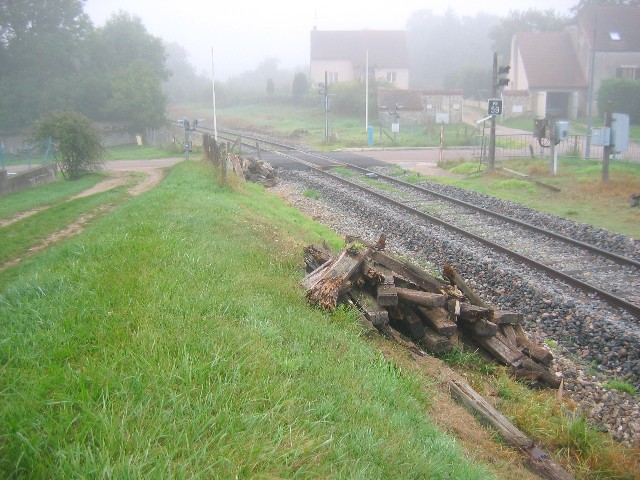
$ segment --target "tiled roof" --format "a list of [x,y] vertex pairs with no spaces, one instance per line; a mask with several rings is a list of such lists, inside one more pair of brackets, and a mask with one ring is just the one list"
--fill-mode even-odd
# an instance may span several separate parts
[[640,6],[597,6],[588,8],[580,15],[578,22],[590,44],[592,44],[595,30],[596,52],[640,52]]
[[310,60],[349,60],[356,66],[364,67],[366,62],[366,52],[369,51],[369,66],[404,68],[409,68],[409,58],[405,31],[383,31],[373,30],[351,31],[320,31],[313,29],[311,33],[310,42]]
[[516,34],[516,42],[521,55],[524,68],[526,73],[530,88],[586,88],[588,84],[580,68],[569,33],[565,32],[521,32]]

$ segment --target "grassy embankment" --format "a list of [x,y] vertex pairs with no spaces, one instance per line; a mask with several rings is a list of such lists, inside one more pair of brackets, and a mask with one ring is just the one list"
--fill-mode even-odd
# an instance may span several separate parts
[[[92,476],[101,471],[116,475],[224,476],[271,477],[363,476],[367,478],[414,475],[438,478],[446,471],[463,479],[486,476],[460,460],[451,440],[436,433],[426,417],[434,415],[459,434],[471,454],[488,460],[499,478],[528,477],[506,449],[480,441],[469,420],[460,416],[435,384],[441,382],[438,366],[426,370],[403,352],[394,353],[381,339],[366,340],[347,311],[328,316],[308,308],[298,292],[300,244],[327,237],[337,246],[338,239],[250,185],[240,194],[213,186],[207,173],[181,166],[162,187],[107,216],[81,237],[0,274],[1,388],[0,470],[5,474],[52,477],[79,475]],[[634,456],[607,440],[544,393],[534,393],[508,379],[504,372],[469,354],[452,355],[449,361],[465,369],[470,382],[487,396],[495,389],[499,403],[519,427],[567,460],[580,478],[632,478]],[[9,196],[1,218],[49,202],[55,205],[79,191],[80,183],[64,182]],[[121,189],[86,200],[86,211],[103,201],[115,206],[131,198]],[[52,224],[65,225],[73,215],[53,215]],[[6,232],[25,229],[19,222],[5,228]],[[392,363],[375,353],[381,347]]]
[[439,433],[427,417],[430,390],[421,377],[400,370],[371,348],[351,314],[341,311],[332,316],[308,307],[297,285],[301,275],[301,244],[326,239],[338,245],[336,236],[249,184],[240,193],[216,186],[205,166],[187,162],[174,168],[163,184],[117,208],[79,236],[0,273],[0,474],[6,478],[132,477],[259,478],[489,478],[488,469],[470,464],[450,437]]

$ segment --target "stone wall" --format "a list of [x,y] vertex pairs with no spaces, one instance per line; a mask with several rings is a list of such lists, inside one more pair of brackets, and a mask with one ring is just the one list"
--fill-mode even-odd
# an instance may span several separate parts
[[0,196],[19,191],[31,187],[48,183],[55,181],[57,173],[57,166],[54,162],[49,164],[40,166],[20,173],[9,175],[6,170],[0,170]]

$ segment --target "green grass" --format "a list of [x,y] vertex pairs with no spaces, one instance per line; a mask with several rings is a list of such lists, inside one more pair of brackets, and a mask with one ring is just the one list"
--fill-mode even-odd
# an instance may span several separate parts
[[[332,113],[329,116],[329,124],[330,140],[328,145],[325,141],[325,111],[319,106],[314,107],[273,104],[271,105],[249,105],[220,109],[218,113],[218,122],[229,128],[253,128],[286,136],[299,129],[307,131],[302,140],[307,144],[318,149],[359,148],[368,146],[367,134],[364,130],[363,119],[359,117],[337,115]],[[425,125],[402,126],[401,131],[394,136],[389,125],[384,125],[382,131],[378,123],[371,121],[374,128],[374,146],[397,147],[415,147],[436,146],[440,144],[440,125],[423,126]],[[462,124],[442,125],[448,143],[452,145],[471,145],[473,141],[474,127]]]
[[353,315],[343,309],[333,316],[308,306],[297,284],[301,276],[301,245],[326,238],[336,247],[341,240],[253,184],[238,192],[216,186],[206,166],[191,162],[177,165],[161,185],[125,204],[75,238],[0,274],[0,471],[3,478],[185,478],[489,478],[488,470],[464,460],[453,439],[437,431],[425,414],[430,399],[423,380],[386,361],[364,337]]
[[307,198],[314,199],[316,200],[320,198],[320,193],[313,189],[308,189],[303,192],[303,196]]
[[51,235],[57,232],[64,226],[71,224],[82,215],[97,212],[99,208],[106,204],[115,205],[124,201],[128,196],[125,185],[117,188],[90,196],[60,203],[0,229],[0,265],[28,253],[30,249],[39,245]]
[[434,180],[477,191],[506,200],[517,202],[535,209],[568,218],[572,220],[623,234],[636,239],[640,239],[640,209],[630,207],[629,197],[640,190],[640,165],[615,161],[610,164],[610,178],[608,184],[603,184],[601,180],[602,168],[600,162],[566,158],[559,158],[558,175],[549,174],[548,159],[516,159],[504,161],[504,166],[529,175],[531,179],[560,189],[560,192],[554,192],[530,181],[518,178],[509,178],[504,175],[487,173],[484,165],[480,174],[476,173],[478,169],[478,162],[471,162],[443,165],[452,172],[466,174],[464,178],[439,177]]
[[91,174],[72,181],[63,180],[61,176],[56,182],[33,188],[24,190],[0,197],[0,220],[6,220],[19,213],[45,206],[54,204],[63,201],[69,197],[76,195],[105,179],[104,175],[96,174]]
[[161,148],[146,146],[140,146],[133,144],[123,145],[108,148],[105,160],[136,160],[147,159],[166,158],[179,157],[183,155],[183,152],[173,150],[169,148]]
[[632,385],[627,382],[622,381],[613,379],[606,382],[604,386],[609,389],[631,394],[634,395],[638,395],[638,390]]

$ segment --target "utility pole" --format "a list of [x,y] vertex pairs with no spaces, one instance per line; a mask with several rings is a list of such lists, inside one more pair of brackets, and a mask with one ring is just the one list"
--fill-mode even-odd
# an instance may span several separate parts
[[[602,182],[607,183],[609,179],[609,162],[611,153],[613,149],[614,145],[613,146],[609,140],[608,144],[603,147],[602,170]],[[604,126],[610,130],[612,125],[612,102],[608,101],[606,110]]]
[[[490,139],[489,148],[489,170],[493,171],[495,167],[495,152],[496,130],[496,124],[495,115],[491,115]],[[493,59],[493,68],[492,83],[491,98],[495,99],[497,95],[498,67],[497,52],[494,52]]]
[[329,123],[328,119],[329,105],[328,82],[328,73],[329,72],[325,71],[324,96],[325,96],[324,100],[325,108],[325,143],[328,144],[329,142]]

